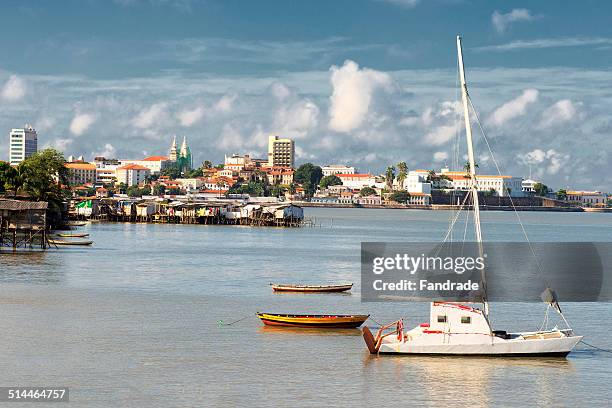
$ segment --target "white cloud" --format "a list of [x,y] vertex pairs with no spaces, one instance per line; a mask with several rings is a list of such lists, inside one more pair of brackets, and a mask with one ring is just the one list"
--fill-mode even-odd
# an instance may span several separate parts
[[493,24],[495,28],[498,33],[503,33],[512,23],[526,21],[531,21],[535,19],[535,18],[528,9],[521,8],[519,9],[513,9],[510,13],[503,14],[496,10],[492,15],[491,19]]
[[333,92],[330,98],[329,117],[330,115],[329,128],[338,132],[348,132],[359,127],[363,122],[369,110],[373,94],[378,88],[385,87],[389,87],[391,83],[391,77],[386,73],[381,72],[369,69],[360,69],[357,63],[348,59],[342,67],[334,66],[330,67]]
[[273,95],[277,100],[282,101],[284,100],[291,95],[291,92],[289,88],[285,85],[282,83],[276,82],[271,85],[271,91]]
[[149,128],[160,122],[164,118],[168,115],[166,113],[167,103],[156,103],[143,110],[133,119],[132,124],[135,128],[145,129]]
[[275,132],[289,137],[298,138],[304,137],[310,129],[314,128],[318,123],[319,109],[317,105],[308,99],[303,99],[286,107],[282,106],[275,114],[274,127]]
[[222,97],[219,100],[215,105],[215,110],[219,112],[227,113],[231,111],[234,103],[237,98],[237,95],[233,94],[227,94]]
[[72,144],[74,140],[73,139],[65,138],[56,138],[58,139],[53,139],[49,144],[49,146],[54,148],[62,152],[65,152],[67,148],[69,148]]
[[443,151],[439,151],[434,153],[433,158],[435,162],[442,162],[448,160],[449,155],[448,154],[448,153]]
[[473,50],[478,51],[490,51],[501,52],[528,49],[563,48],[561,47],[577,47],[607,45],[612,45],[612,38],[598,37],[568,37],[564,38],[549,38],[529,40],[518,40],[503,44],[478,47]]
[[577,112],[576,106],[568,99],[562,99],[543,111],[541,121],[539,125],[542,128],[547,128],[566,123],[576,116]]
[[75,115],[70,124],[69,128],[71,133],[75,135],[75,136],[79,136],[83,134],[97,119],[95,115],[87,113],[81,113]]
[[501,126],[509,120],[524,115],[526,112],[527,107],[537,101],[539,94],[538,90],[534,89],[526,89],[520,96],[505,103],[496,109],[489,118],[490,123],[495,126]]
[[190,127],[197,122],[204,116],[205,110],[201,105],[193,109],[184,110],[179,112],[177,116],[182,126],[186,127]]
[[518,159],[525,164],[531,166],[534,173],[537,177],[541,177],[545,174],[550,175],[555,175],[559,173],[561,169],[567,166],[571,155],[560,153],[554,149],[550,149],[546,151],[539,149],[535,149],[527,153],[522,156],[518,156]]
[[3,99],[10,101],[16,101],[21,99],[25,96],[27,88],[25,81],[16,75],[11,75],[2,88],[0,94]]
[[459,121],[455,124],[449,125],[443,125],[436,127],[425,135],[425,143],[429,145],[438,146],[444,144],[454,137],[455,137],[461,126]]
[[101,156],[107,158],[116,158],[116,149],[112,144],[108,143],[106,143],[103,148],[103,149],[96,152],[93,152],[92,156],[97,157],[97,156]]
[[382,1],[388,3],[401,7],[406,8],[412,8],[416,6],[419,2],[421,0],[379,0],[377,1]]

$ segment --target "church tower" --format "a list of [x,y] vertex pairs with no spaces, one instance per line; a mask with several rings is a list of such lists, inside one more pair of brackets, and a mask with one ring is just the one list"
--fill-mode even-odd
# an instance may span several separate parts
[[192,157],[190,149],[187,144],[186,137],[184,137],[178,157],[177,161],[181,171],[187,171],[193,169]]
[[174,136],[173,139],[173,141],[169,151],[169,160],[172,161],[177,161],[178,157],[177,147],[176,140],[176,136]]

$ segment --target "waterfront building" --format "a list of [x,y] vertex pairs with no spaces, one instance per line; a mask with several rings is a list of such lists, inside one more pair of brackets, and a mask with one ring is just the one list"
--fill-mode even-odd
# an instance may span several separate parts
[[31,125],[27,124],[22,128],[12,128],[9,134],[9,163],[14,166],[18,165],[24,160],[37,152],[37,132]]
[[294,167],[295,145],[293,140],[286,138],[281,138],[278,136],[269,136],[268,147],[268,166],[273,167],[279,166],[284,167]]
[[362,205],[380,205],[382,204],[382,200],[380,196],[378,195],[370,195],[368,196],[362,197],[358,196],[355,200],[356,203]]
[[580,191],[568,190],[566,193],[566,201],[576,204],[588,206],[606,206],[608,198],[606,194],[599,191]]
[[140,160],[120,160],[120,165],[122,166],[130,164],[134,164],[139,166],[148,168],[152,174],[160,174],[162,170],[172,165],[172,163],[167,156],[151,156]]
[[267,173],[267,180],[270,185],[276,185],[280,184],[285,185],[289,185],[293,183],[294,169],[287,167],[273,167]]
[[431,184],[427,180],[427,174],[417,171],[410,171],[407,175],[403,183],[402,188],[411,194],[414,193],[431,194]]
[[409,193],[409,197],[408,204],[413,205],[426,205],[426,206],[431,204],[431,194],[427,193],[415,192],[411,192],[413,193]]
[[116,175],[116,170],[120,165],[118,159],[108,159],[101,157],[94,157],[94,162],[96,169],[96,185],[106,185],[114,183],[117,180]]
[[224,169],[231,170],[238,173],[245,169],[249,169],[254,167],[254,163],[248,154],[244,155],[233,154],[230,156],[225,155],[224,165]]
[[527,179],[522,181],[522,191],[526,193],[527,194],[531,194],[535,193],[535,184],[536,184],[540,183],[536,181],[531,179]]
[[179,184],[179,188],[188,192],[192,192],[199,191],[205,183],[202,178],[179,178],[174,180],[175,182]]
[[121,184],[122,183],[129,187],[139,185],[145,182],[146,177],[150,175],[150,169],[145,167],[134,164],[129,164],[118,167],[116,170],[116,174],[117,182]]
[[[505,197],[505,196],[518,197],[523,197],[526,195],[522,187],[523,178],[506,175],[483,175],[479,174],[476,176],[477,190],[484,192],[494,192],[496,196]],[[441,174],[447,179],[440,182],[447,184],[442,188],[448,188],[458,190],[469,190],[471,185],[470,176],[464,171],[450,171],[447,169],[442,169]]]
[[374,175],[368,174],[361,174],[357,173],[353,174],[344,174],[340,173],[335,176],[339,177],[343,185],[348,187],[352,189],[360,189],[364,187],[370,187],[376,184],[376,179]]
[[92,163],[80,162],[69,162],[64,165],[68,170],[68,181],[70,185],[75,185],[92,184],[96,183],[96,165]]
[[357,173],[355,167],[343,165],[338,165],[330,164],[332,165],[327,165],[322,167],[321,170],[322,169],[323,176],[328,176],[338,174],[353,174]]

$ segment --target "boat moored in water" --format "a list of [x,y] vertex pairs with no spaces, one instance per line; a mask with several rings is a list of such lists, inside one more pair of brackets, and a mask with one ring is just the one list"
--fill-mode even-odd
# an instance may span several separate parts
[[283,314],[257,313],[257,315],[264,324],[270,326],[302,327],[305,328],[356,328],[362,325],[368,319],[369,315],[317,315],[295,314]]
[[[562,314],[555,292],[547,287],[540,297],[548,306],[544,322],[540,330],[510,333],[492,329],[491,319],[483,269],[481,280],[485,289],[480,298],[481,308],[476,308],[470,304],[438,301],[431,302],[429,321],[405,332],[403,319],[381,326],[375,337],[366,326],[362,331],[365,342],[371,354],[454,355],[513,357],[556,356],[566,356],[584,337],[575,334]],[[466,177],[468,185],[468,192],[466,199],[470,198],[469,206],[473,212],[474,231],[480,258],[484,259],[478,191],[478,184],[469,109],[472,104],[468,94],[464,68],[461,37],[457,35],[457,45],[459,76],[461,89],[468,158]],[[557,312],[567,327],[561,330],[556,326],[549,330],[545,327],[548,321],[548,312],[551,308]],[[452,221],[444,241],[451,236],[453,226],[458,217],[458,213]],[[479,115],[475,115],[477,121],[480,125]],[[527,233],[523,227],[523,231],[528,242]],[[536,252],[531,248],[534,258]],[[462,204],[459,211],[463,210]]]
[[74,241],[70,240],[62,240],[50,239],[47,241],[51,244],[56,245],[77,246],[88,246],[93,244],[93,241],[87,240],[78,240]]
[[331,285],[303,285],[281,284],[271,284],[272,290],[276,292],[290,292],[313,293],[332,293],[343,292],[351,290],[353,284]]
[[87,237],[90,235],[87,233],[60,233],[56,234],[57,237],[68,238],[82,238]]

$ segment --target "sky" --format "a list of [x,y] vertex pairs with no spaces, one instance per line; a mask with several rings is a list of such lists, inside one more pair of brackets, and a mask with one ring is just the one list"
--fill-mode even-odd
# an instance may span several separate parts
[[265,158],[268,134],[294,138],[298,163],[351,164],[363,172],[382,173],[387,166],[404,160],[410,169],[460,168],[465,161],[465,141],[457,82],[456,34],[462,34],[467,79],[471,98],[493,155],[477,127],[476,114],[471,117],[475,131],[477,160],[480,173],[497,174],[496,162],[502,173],[540,180],[553,188],[612,190],[612,180],[604,175],[611,169],[612,43],[612,3],[603,1],[555,2],[452,0],[314,0],[310,1],[164,0],[70,0],[60,2],[7,0],[0,5],[0,125],[7,137],[0,138],[0,159],[8,159],[8,131],[28,123],[38,130],[40,147],[56,147],[67,155],[103,156],[129,160],[166,153],[174,135],[187,138],[196,164],[208,159],[220,164],[225,154],[240,153]]

